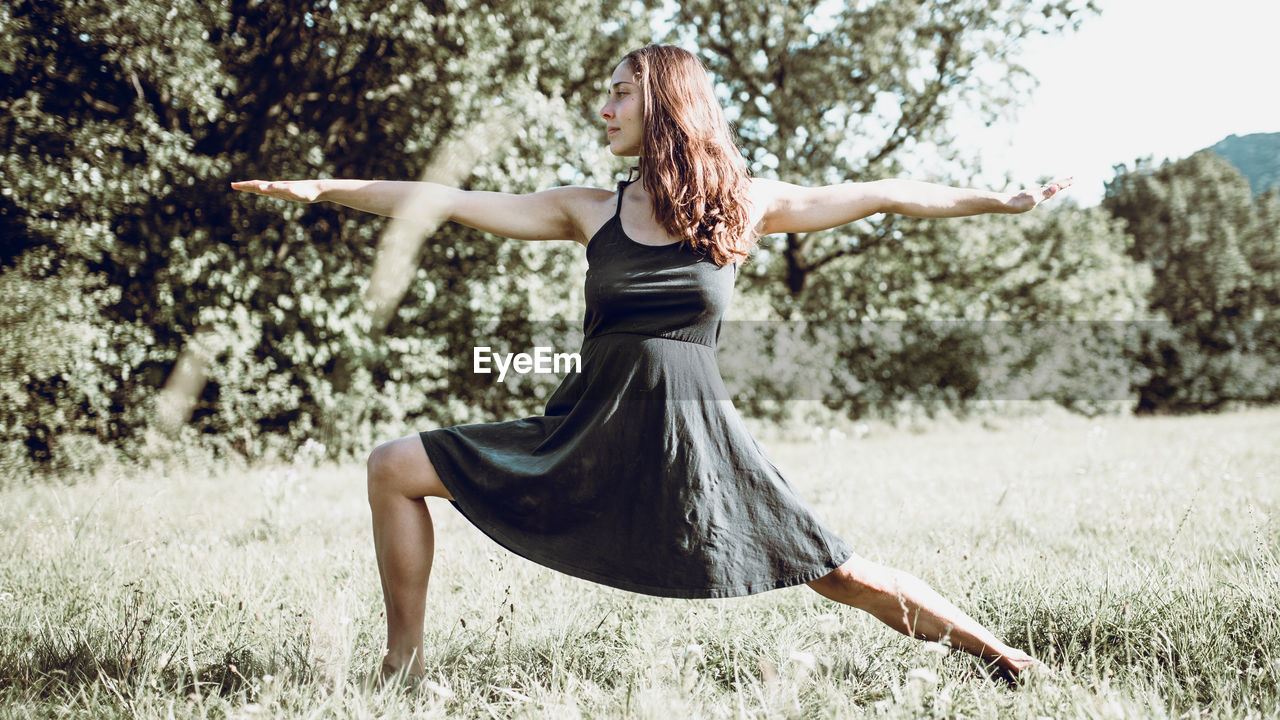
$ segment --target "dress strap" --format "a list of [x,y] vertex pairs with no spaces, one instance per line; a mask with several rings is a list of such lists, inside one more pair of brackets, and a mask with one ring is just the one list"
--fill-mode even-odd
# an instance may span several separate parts
[[624,189],[630,184],[630,180],[626,181],[620,181],[618,185],[617,196],[618,194],[617,205],[615,212],[615,217],[620,217],[621,207]]

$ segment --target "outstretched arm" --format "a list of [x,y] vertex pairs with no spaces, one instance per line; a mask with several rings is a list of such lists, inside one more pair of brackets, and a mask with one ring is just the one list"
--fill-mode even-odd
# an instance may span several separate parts
[[1071,178],[1017,193],[1005,193],[961,188],[901,179],[887,179],[869,182],[810,187],[769,180],[753,180],[753,200],[764,209],[762,234],[777,233],[810,232],[834,227],[879,213],[896,213],[915,217],[938,218],[958,217],[989,213],[1017,213],[1026,212],[1071,184]]
[[427,182],[327,179],[321,180],[264,181],[256,180],[233,182],[230,187],[240,191],[299,202],[328,201],[363,211],[386,216],[412,212],[413,203],[429,203],[431,214],[477,229],[513,239],[534,240],[565,239],[586,242],[582,227],[583,208],[596,196],[607,191],[592,188],[562,187],[525,195],[464,190]]

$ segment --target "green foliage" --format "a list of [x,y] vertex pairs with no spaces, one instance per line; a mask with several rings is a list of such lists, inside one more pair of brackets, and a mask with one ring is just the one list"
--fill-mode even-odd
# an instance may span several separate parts
[[129,424],[141,421],[136,408],[122,409],[112,401],[124,378],[102,374],[101,367],[121,364],[130,349],[145,346],[147,337],[128,327],[105,322],[97,309],[118,299],[119,289],[106,287],[103,280],[74,266],[59,272],[58,259],[44,247],[24,254],[13,265],[0,271],[0,295],[6,299],[0,306],[0,472],[6,477],[20,477],[32,459],[54,471],[87,470],[111,456],[105,445],[127,433]]
[[[445,141],[495,114],[514,121],[463,181],[466,187],[520,192],[566,183],[612,184],[596,116],[602,79],[623,50],[646,43],[657,0],[632,4],[624,14],[589,2],[317,2],[78,0],[63,3],[11,2],[3,7],[0,64],[10,82],[0,87],[0,283],[11,300],[1,311],[0,462],[11,477],[30,465],[87,467],[117,451],[134,458],[149,455],[157,395],[184,347],[196,354],[209,373],[186,434],[173,439],[251,458],[288,455],[309,438],[344,456],[421,427],[507,417],[541,408],[554,380],[540,377],[498,384],[469,370],[474,345],[518,353],[539,344],[566,345],[581,317],[583,259],[576,247],[499,241],[454,225],[441,227],[424,247],[406,297],[386,329],[375,332],[362,298],[383,220],[330,205],[291,205],[229,192],[228,180],[262,177],[416,178]],[[1117,249],[1122,237],[1102,212],[1060,206],[1023,217],[921,222],[887,216],[824,233],[770,239],[743,273],[743,297],[768,320],[809,320],[807,325],[777,325],[742,344],[776,358],[805,342],[813,350],[778,373],[746,361],[733,368],[747,412],[779,417],[790,398],[819,396],[842,413],[890,413],[905,403],[955,406],[987,397],[1045,397],[1088,412],[1109,408],[1144,371],[1114,348],[1133,339],[1095,321],[1142,317],[1148,280]],[[909,173],[920,155],[970,163],[949,135],[948,119],[963,104],[996,115],[1027,87],[1014,55],[1020,38],[1077,24],[1094,7],[1090,1],[771,3],[682,2],[668,26],[712,66],[756,173],[809,184]],[[1276,227],[1276,198],[1265,195],[1245,211],[1233,195],[1238,251],[1185,271],[1231,278],[1190,284],[1218,292],[1195,307],[1243,307],[1266,321],[1278,270],[1262,239]],[[1203,356],[1270,378],[1269,354],[1238,349],[1270,342],[1262,323],[1230,325],[1232,353]],[[1263,398],[1239,372],[1196,395]],[[1190,360],[1176,336],[1143,335],[1144,353]],[[1174,312],[1176,293],[1156,299],[1160,312]]]
[[1129,369],[1125,353],[1130,321],[1141,315],[1150,275],[1124,255],[1127,238],[1104,210],[1065,203],[1015,217],[987,216],[941,221],[895,218],[889,238],[835,261],[808,288],[802,311],[824,335],[814,337],[815,347],[825,351],[832,381],[825,402],[851,415],[890,414],[904,403],[960,409],[969,401],[983,399],[1050,399],[1080,411],[1097,412],[1126,406],[1130,400]]
[[255,177],[417,177],[443,139],[495,112],[516,118],[512,136],[487,139],[497,146],[470,174],[468,186],[521,191],[584,179],[605,183],[595,110],[601,75],[621,48],[639,44],[646,31],[644,12],[620,23],[597,4],[582,1],[550,4],[520,0],[472,5],[438,2],[103,2],[83,0],[68,3],[20,2],[7,7],[0,54],[9,81],[0,92],[0,132],[7,150],[0,166],[3,277],[43,314],[14,312],[4,324],[6,360],[24,368],[3,390],[5,458],[50,459],[52,437],[90,435],[128,450],[182,346],[197,345],[210,373],[191,422],[198,432],[248,457],[286,451],[313,437],[339,453],[367,449],[375,439],[404,434],[411,418],[437,425],[537,407],[545,386],[498,387],[463,370],[483,320],[507,320],[512,344],[531,334],[530,320],[580,315],[581,256],[566,248],[503,243],[457,227],[443,227],[429,243],[405,303],[384,334],[372,336],[361,298],[382,220],[333,207],[293,206],[231,193],[227,181]]
[[1280,268],[1280,197],[1275,190],[1253,198],[1248,183],[1231,164],[1213,152],[1205,151],[1155,167],[1140,161],[1132,171],[1119,166],[1102,205],[1124,222],[1131,241],[1128,254],[1151,268],[1153,279],[1149,306],[1169,324],[1150,327],[1144,334],[1135,360],[1152,374],[1141,388],[1140,409],[1151,411],[1211,410],[1231,402],[1273,402],[1280,399]]
[[[1030,87],[1030,79],[1016,61],[1020,39],[1077,25],[1096,8],[1091,0],[877,0],[854,3],[831,3],[820,0],[685,0],[677,13],[680,34],[689,38],[723,86],[723,95],[756,174],[805,185],[880,179],[905,172],[920,176],[920,157],[976,164],[950,132],[950,119],[966,105],[994,120]],[[870,221],[823,232],[767,237],[769,254],[752,268],[749,276],[771,297],[784,318],[793,315],[795,301],[827,264],[894,233],[891,221]]]
[[[806,324],[802,327],[757,327],[758,339],[737,341],[775,357],[767,372],[735,365],[731,371],[745,387],[736,397],[751,414],[778,417],[787,397],[819,398],[850,415],[891,414],[904,405],[957,408],[980,397],[1048,397],[1089,412],[1123,406],[1129,395],[1127,370],[1112,328],[1074,323],[1129,318],[1143,303],[1144,280],[1122,253],[1123,239],[1103,212],[1070,210],[1049,213],[1047,207],[1028,217],[925,222],[884,215],[819,233],[770,236],[743,274],[744,289],[767,298],[777,318]],[[950,165],[953,169],[977,165],[950,131],[950,119],[964,106],[994,118],[1022,96],[1032,82],[1016,62],[1019,39],[1077,25],[1096,8],[1092,2],[914,2],[900,0],[848,3],[694,0],[680,3],[678,32],[697,48],[722,85],[722,92],[755,174],[807,185],[875,179]],[[1034,344],[1011,321],[1040,323]],[[774,349],[805,346],[804,358],[784,350],[779,359]]]

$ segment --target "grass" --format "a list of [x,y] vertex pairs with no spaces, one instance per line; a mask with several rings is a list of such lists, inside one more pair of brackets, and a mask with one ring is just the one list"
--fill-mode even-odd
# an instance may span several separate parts
[[377,667],[382,638],[381,604],[360,467],[189,468],[173,473],[138,471],[0,490],[0,718],[49,717],[526,718],[982,718],[1263,717],[1280,715],[1280,525],[1280,410],[1155,419],[1040,417],[936,426],[921,432],[878,428],[859,440],[767,442],[771,455],[830,525],[868,556],[917,573],[999,634],[1043,657],[1058,670],[1054,679],[1014,691],[985,679],[977,663],[898,636],[871,619],[798,587],[730,601],[678,601],[628,594],[558,575],[501,551],[443,503],[432,505],[438,539],[427,626],[430,682],[416,694],[364,690],[361,680]]

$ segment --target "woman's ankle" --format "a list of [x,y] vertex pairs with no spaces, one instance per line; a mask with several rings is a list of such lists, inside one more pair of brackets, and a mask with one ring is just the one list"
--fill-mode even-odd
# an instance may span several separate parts
[[425,672],[422,650],[418,649],[413,651],[403,652],[389,651],[383,656],[381,674],[385,677],[396,674],[403,674],[407,676],[420,676]]

